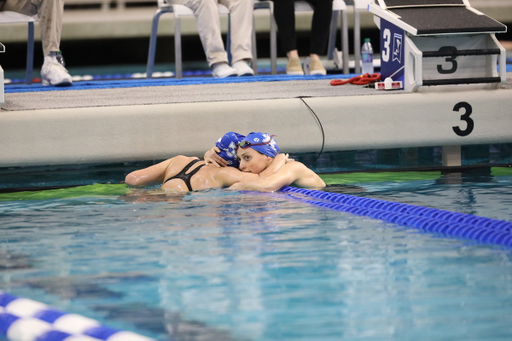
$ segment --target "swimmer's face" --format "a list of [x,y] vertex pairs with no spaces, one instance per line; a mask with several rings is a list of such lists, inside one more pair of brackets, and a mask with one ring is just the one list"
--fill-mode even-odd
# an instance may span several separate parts
[[240,164],[239,168],[241,171],[255,173],[253,174],[258,174],[265,170],[272,161],[273,159],[270,157],[260,153],[255,150],[251,148],[247,148],[245,149],[239,148],[237,152],[237,156],[240,160]]

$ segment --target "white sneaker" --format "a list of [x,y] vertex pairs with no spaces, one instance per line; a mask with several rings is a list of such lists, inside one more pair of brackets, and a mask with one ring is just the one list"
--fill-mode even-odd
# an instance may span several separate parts
[[226,63],[217,63],[212,66],[212,76],[216,78],[223,78],[237,76],[237,70],[231,67]]
[[41,75],[42,85],[45,86],[51,85],[54,86],[68,86],[72,85],[72,78],[64,66],[58,61],[57,57],[49,56],[45,56],[43,65],[41,71]]
[[245,60],[241,60],[234,63],[233,63],[232,67],[237,71],[237,75],[240,76],[254,76],[254,71],[248,64]]

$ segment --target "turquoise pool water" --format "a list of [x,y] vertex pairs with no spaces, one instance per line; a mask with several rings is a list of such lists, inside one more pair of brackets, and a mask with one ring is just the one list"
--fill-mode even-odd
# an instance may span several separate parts
[[[239,193],[219,190],[176,196],[167,195],[156,190],[139,190],[123,195],[107,191],[102,195],[85,189],[74,196],[20,201],[0,201],[0,290],[46,303],[67,312],[85,315],[113,327],[132,331],[162,340],[416,340],[510,340],[512,333],[512,252],[508,249],[426,233],[371,219],[319,208],[291,200],[282,194]],[[349,186],[331,186],[329,190],[450,210],[512,221],[512,176],[477,175],[459,176],[453,174],[429,180],[366,182],[353,183]]]

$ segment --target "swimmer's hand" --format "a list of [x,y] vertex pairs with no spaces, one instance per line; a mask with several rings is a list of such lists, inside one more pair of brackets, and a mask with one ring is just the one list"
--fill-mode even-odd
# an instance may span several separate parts
[[220,149],[216,147],[213,147],[213,148],[209,150],[205,153],[204,158],[205,162],[207,165],[212,164],[218,167],[225,167],[228,165],[226,160],[225,160],[218,155],[219,152],[220,154]]
[[260,179],[264,179],[274,174],[279,171],[280,168],[286,164],[294,160],[289,158],[289,154],[279,153],[274,158],[270,165],[264,170],[260,173],[259,172],[259,177]]
[[295,161],[295,160],[289,157],[289,154],[280,153],[278,154],[277,154],[274,160],[275,161],[279,162],[283,164],[284,164]]

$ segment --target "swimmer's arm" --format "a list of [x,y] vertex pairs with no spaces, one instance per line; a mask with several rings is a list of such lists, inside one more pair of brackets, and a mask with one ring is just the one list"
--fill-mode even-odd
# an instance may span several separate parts
[[172,159],[169,159],[149,167],[142,169],[134,171],[128,174],[125,179],[125,183],[131,186],[141,187],[162,184],[164,180],[165,172],[170,163]]
[[238,182],[251,182],[267,178],[278,171],[284,165],[288,162],[293,160],[288,158],[288,154],[278,154],[274,159],[270,165],[263,172],[259,174],[255,174],[247,172],[243,172],[235,168],[231,167],[226,167],[219,173],[219,177],[223,187],[228,187]]
[[213,147],[213,148],[207,151],[204,156],[204,160],[206,164],[213,164],[218,167],[224,167],[228,166],[228,162],[218,155],[219,152],[220,154],[220,149],[217,147]]
[[231,167],[224,167],[221,171],[216,174],[216,180],[221,186],[219,187],[228,187],[238,182],[249,182],[259,180],[259,175],[247,172],[243,172],[235,168]]
[[288,154],[282,154],[283,153],[276,155],[276,156],[270,165],[263,171],[259,174],[259,179],[264,179],[274,174],[284,165],[288,162],[293,161],[293,159],[290,159]]
[[260,179],[255,181],[245,181],[236,183],[229,187],[231,188],[229,189],[240,190],[259,191],[264,192],[273,192],[278,190],[285,186],[290,185],[300,178],[301,168],[302,164],[297,162],[292,163],[288,163],[282,167],[277,173],[270,176],[264,179]]

